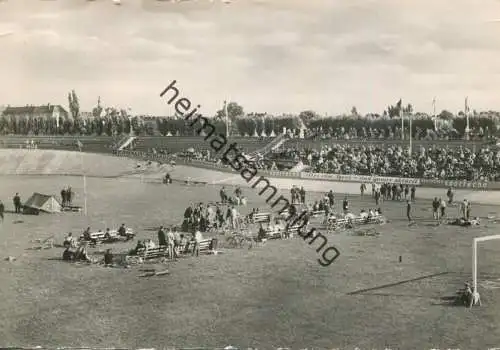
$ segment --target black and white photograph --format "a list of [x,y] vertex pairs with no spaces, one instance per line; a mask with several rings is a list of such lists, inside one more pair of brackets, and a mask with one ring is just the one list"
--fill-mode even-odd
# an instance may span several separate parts
[[500,349],[500,0],[438,0],[0,0],[0,228],[0,347],[20,349],[227,350],[250,349],[463,350]]

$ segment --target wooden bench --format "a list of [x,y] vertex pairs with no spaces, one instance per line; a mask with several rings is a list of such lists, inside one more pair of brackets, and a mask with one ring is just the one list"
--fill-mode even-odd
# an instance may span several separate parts
[[290,237],[294,237],[294,236],[299,234],[299,230],[300,226],[299,225],[295,225],[287,228],[287,233],[289,236]]
[[253,213],[252,219],[253,223],[266,223],[270,222],[271,216],[271,214],[269,213],[255,213],[254,215]]
[[168,253],[167,247],[165,246],[158,246],[160,247],[153,248],[149,248],[149,249],[145,248],[139,249],[136,254],[136,255],[144,259],[145,260],[167,257]]
[[275,227],[274,229],[266,231],[266,235],[268,239],[282,239],[284,231],[279,227]]
[[348,220],[343,218],[339,219],[330,217],[332,218],[328,218],[327,225],[329,230],[333,230],[346,227],[348,223]]
[[[210,254],[215,250],[210,249],[212,245],[213,238],[208,238],[200,241],[199,246],[199,252],[202,253],[206,253]],[[192,240],[188,242],[188,245],[184,251],[187,253],[192,253],[194,248],[194,243],[196,243]]]
[[135,234],[132,228],[126,228],[125,236],[121,236],[119,233],[117,229],[111,230],[110,229],[110,234],[112,238],[116,239],[120,239],[125,238],[126,240],[133,239],[135,236]]
[[316,217],[320,216],[325,215],[325,211],[323,210],[318,210],[316,211],[311,211],[311,215],[312,217]]
[[106,241],[106,236],[105,232],[100,231],[98,232],[93,232],[89,234],[90,238],[90,240],[85,238],[84,235],[81,235],[80,237],[80,241],[84,241],[93,243],[98,244],[103,242]]
[[329,229],[333,229],[344,228],[348,226],[348,224],[357,225],[380,224],[384,222],[385,218],[382,216],[375,216],[377,217],[367,218],[356,217],[351,219],[343,218],[339,219],[331,218],[328,219],[327,224]]
[[385,217],[379,215],[374,217],[366,218],[357,217],[352,221],[356,224],[377,224],[382,223],[385,221]]

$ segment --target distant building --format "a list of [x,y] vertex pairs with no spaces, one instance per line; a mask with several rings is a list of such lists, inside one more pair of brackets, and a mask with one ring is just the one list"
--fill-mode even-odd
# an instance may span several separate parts
[[90,120],[95,119],[95,118],[92,112],[83,111],[79,113],[79,117],[84,120]]
[[58,105],[54,105],[46,104],[48,105],[38,106],[29,105],[22,107],[14,107],[8,106],[3,110],[2,115],[3,117],[24,118],[52,118],[56,119],[58,118],[63,119],[67,117],[68,113],[62,106]]

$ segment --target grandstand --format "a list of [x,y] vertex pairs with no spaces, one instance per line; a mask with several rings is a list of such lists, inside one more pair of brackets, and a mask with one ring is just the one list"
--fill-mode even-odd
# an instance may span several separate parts
[[[158,137],[150,136],[148,137],[140,137],[136,140],[134,150],[147,152],[153,149],[159,150],[164,149],[169,153],[185,152],[188,148],[193,148],[199,151],[210,150],[210,144],[201,137]],[[269,143],[269,139],[251,138],[235,138],[230,140],[232,142],[236,142],[241,150],[246,153],[250,153],[263,148]]]

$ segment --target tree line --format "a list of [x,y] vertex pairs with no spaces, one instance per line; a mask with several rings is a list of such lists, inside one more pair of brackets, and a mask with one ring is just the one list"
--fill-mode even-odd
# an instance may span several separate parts
[[[0,121],[0,134],[5,135],[11,134],[22,135],[62,135],[115,136],[133,134],[139,136],[153,135],[196,136],[196,130],[181,118],[156,118],[150,121],[139,116],[129,117],[118,116],[96,117],[90,120],[69,117],[63,118],[59,121],[59,127],[55,118],[1,116]],[[308,120],[306,127],[312,133],[331,135],[355,130],[358,137],[374,129],[381,130],[388,135],[399,131],[401,126],[401,119],[381,119],[342,117],[340,118],[325,118],[314,120]],[[287,118],[271,119],[240,118],[230,122],[231,135],[237,133],[242,136],[261,136],[263,132],[268,136],[274,132],[275,135],[280,134],[284,128],[298,132],[300,125],[299,117],[288,117]],[[497,130],[495,122],[491,118],[481,117],[469,119],[471,129],[482,128],[486,133],[495,134]],[[412,134],[434,129],[434,122],[430,117],[412,120]],[[451,126],[458,134],[463,135],[466,127],[466,122],[464,118],[456,118],[451,121]],[[211,120],[217,131],[224,134],[226,130],[226,122],[222,120]],[[405,130],[409,127],[408,120],[405,120]]]
[[[350,114],[338,117],[322,117],[310,110],[304,111],[297,116],[283,116],[275,118],[265,113],[245,113],[242,107],[234,101],[217,111],[211,122],[218,133],[226,133],[226,122],[231,134],[245,136],[280,134],[285,128],[298,134],[300,128],[306,128],[310,134],[337,136],[342,133],[354,134],[359,137],[388,136],[401,133],[401,115],[412,115],[412,135],[425,136],[426,131],[434,129],[434,119],[425,113],[414,113],[412,104],[404,105],[400,99],[395,105],[391,105],[381,114],[369,114],[362,116],[354,106]],[[133,134],[139,136],[153,135],[192,136],[196,135],[196,129],[191,126],[181,117],[160,117],[150,118],[143,116],[131,116],[125,109],[103,108],[99,97],[96,107],[92,111],[92,118],[81,118],[78,95],[72,90],[68,95],[69,113],[58,121],[53,117],[30,116],[18,116],[0,115],[0,134],[35,135],[62,135],[117,136]],[[478,113],[474,111],[474,117],[469,119],[471,129],[481,129],[492,136],[497,132],[496,126],[500,116],[498,112]],[[466,119],[461,111],[457,116],[444,109],[436,118],[460,136],[464,134],[466,126]],[[409,133],[409,123],[405,117],[405,134]]]

